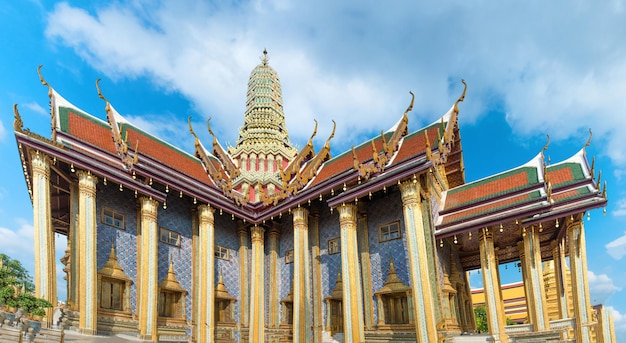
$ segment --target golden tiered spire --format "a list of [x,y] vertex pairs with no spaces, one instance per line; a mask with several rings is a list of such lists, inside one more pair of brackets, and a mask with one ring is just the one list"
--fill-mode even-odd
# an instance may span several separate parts
[[116,256],[114,245],[112,243],[110,252],[109,257],[103,268],[98,271],[99,274],[116,279],[121,280],[130,280],[130,278],[126,275],[121,267],[118,262]]
[[163,279],[159,285],[160,288],[178,292],[187,293],[187,291],[180,285],[175,276],[175,273],[173,267],[173,262],[170,257],[170,259],[168,271],[166,278]]

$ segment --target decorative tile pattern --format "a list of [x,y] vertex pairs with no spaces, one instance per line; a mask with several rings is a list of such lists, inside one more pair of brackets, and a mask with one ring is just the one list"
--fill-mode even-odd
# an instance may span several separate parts
[[[121,267],[129,278],[133,280],[130,291],[130,306],[133,313],[136,311],[136,290],[137,262],[137,217],[136,200],[130,191],[126,190],[120,192],[116,186],[111,184],[105,186],[100,182],[96,196],[97,226],[97,266],[98,270],[102,268],[108,259],[110,252],[111,244],[115,245],[116,256]],[[125,215],[125,230],[121,230],[102,223],[100,219],[103,206]]]
[[158,241],[158,279],[160,283],[166,277],[169,266],[169,260],[171,257],[176,278],[182,287],[187,290],[185,309],[186,309],[186,319],[191,321],[192,305],[192,214],[190,201],[186,198],[169,197],[167,203],[167,209],[163,209],[162,204],[158,207],[157,224],[158,228],[163,227],[180,234],[180,247],[174,246]]
[[[230,260],[214,259],[215,267],[214,282],[216,286],[219,279],[219,274],[221,269],[224,283],[230,295],[239,299],[240,293],[240,267],[239,244],[236,222],[231,219],[230,214],[219,215],[219,210],[215,211],[214,229],[214,243],[229,249]],[[240,306],[240,301],[235,302],[235,317],[237,321],[239,320]]]
[[[332,215],[326,207],[321,211],[319,221],[320,243],[320,259],[322,279],[322,295],[324,298],[330,295],[335,287],[337,276],[341,270],[341,254],[328,255],[328,240],[338,237],[340,234],[340,229],[338,211],[333,211]],[[325,324],[327,311],[325,302],[323,302],[323,321]]]
[[[389,192],[386,196],[367,204],[367,212],[371,270],[372,290],[372,294],[382,288],[388,276],[390,258],[393,259],[394,266],[401,281],[410,286],[409,277],[409,264],[406,239],[406,234],[401,196],[399,192]],[[379,236],[378,232],[379,226],[394,221],[400,221],[401,238],[389,241],[379,242]],[[373,295],[374,315],[374,322],[377,322],[377,305],[375,297]]]

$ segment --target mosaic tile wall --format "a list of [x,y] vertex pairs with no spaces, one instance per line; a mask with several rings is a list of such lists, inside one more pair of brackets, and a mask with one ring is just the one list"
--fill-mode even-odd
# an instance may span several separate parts
[[[331,214],[328,208],[322,207],[319,220],[320,246],[320,259],[322,279],[322,297],[324,298],[330,295],[335,287],[337,276],[341,269],[341,254],[328,254],[328,242],[329,240],[340,236],[339,216],[336,210]],[[326,323],[326,303],[323,301],[323,323]]]
[[[390,259],[393,259],[394,266],[401,281],[410,286],[408,268],[409,264],[408,257],[404,219],[401,197],[399,192],[389,192],[384,198],[376,200],[367,204],[367,219],[370,254],[372,289],[372,295],[377,291],[382,288],[388,277],[390,263]],[[380,242],[379,237],[379,226],[389,223],[399,220],[401,232],[401,239],[397,239],[389,241]],[[377,304],[373,295],[374,315],[374,323],[377,323]]]
[[[97,266],[98,270],[102,268],[108,259],[110,252],[111,244],[114,244],[117,258],[119,264],[129,278],[136,281],[137,265],[137,219],[136,200],[130,191],[126,190],[120,192],[115,185],[104,186],[101,182],[97,187],[98,191],[96,196],[97,222]],[[106,207],[124,215],[125,215],[125,230],[121,230],[111,226],[106,225],[101,222],[102,207]],[[136,285],[133,281],[130,291],[130,306],[133,313],[136,311]]]
[[219,210],[216,210],[214,223],[215,231],[214,240],[215,244],[229,249],[229,260],[214,259],[215,266],[214,285],[218,283],[220,270],[222,272],[223,280],[228,291],[231,296],[238,298],[238,300],[235,304],[235,318],[239,322],[240,302],[239,298],[240,294],[240,267],[239,244],[236,222],[231,219],[230,214],[219,215]]
[[[279,285],[279,301],[282,301],[289,293],[293,281],[294,269],[293,271],[294,263],[285,264],[285,256],[287,251],[294,249],[294,245],[293,238],[294,240],[293,227],[293,217],[290,215],[287,216],[283,216],[280,228],[281,232],[279,243],[279,247],[278,270],[280,282]],[[284,315],[281,306],[280,317],[280,322],[282,323],[284,319]],[[265,287],[269,287],[268,282]]]
[[187,290],[185,309],[186,311],[186,319],[191,321],[192,305],[192,217],[191,204],[188,198],[169,197],[167,203],[167,208],[163,209],[162,203],[158,208],[157,221],[158,227],[174,231],[180,234],[180,247],[175,246],[159,241],[158,246],[158,277],[159,283],[166,277],[169,266],[169,260],[171,257],[176,278],[182,287]]

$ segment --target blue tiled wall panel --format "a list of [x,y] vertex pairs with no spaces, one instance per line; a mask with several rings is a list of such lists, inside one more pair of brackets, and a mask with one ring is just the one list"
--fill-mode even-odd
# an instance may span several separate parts
[[[111,245],[115,246],[116,255],[120,266],[124,271],[127,276],[133,280],[130,292],[130,303],[132,312],[136,312],[136,292],[137,260],[137,217],[136,200],[133,193],[127,190],[121,192],[113,185],[104,186],[100,183],[96,197],[97,221],[97,266],[98,270],[102,268],[108,259],[110,253]],[[106,225],[101,222],[102,207],[111,209],[125,216],[125,229],[121,230],[111,226]]]

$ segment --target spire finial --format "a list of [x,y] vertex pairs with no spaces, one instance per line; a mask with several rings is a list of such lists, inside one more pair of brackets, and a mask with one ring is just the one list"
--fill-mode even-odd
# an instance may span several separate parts
[[266,65],[269,60],[267,56],[267,50],[265,49],[264,48],[262,60],[263,65]]

